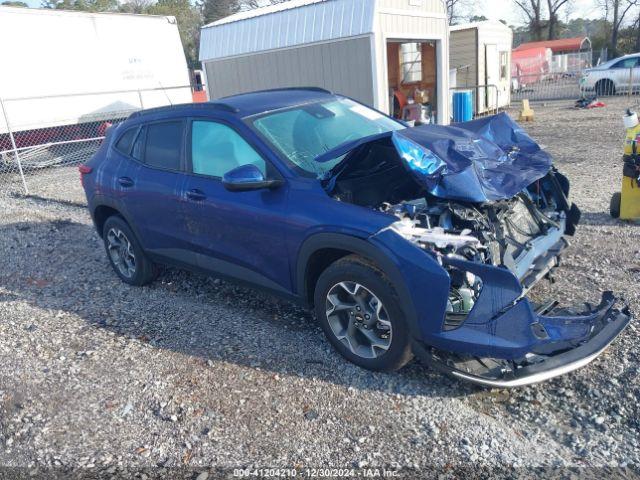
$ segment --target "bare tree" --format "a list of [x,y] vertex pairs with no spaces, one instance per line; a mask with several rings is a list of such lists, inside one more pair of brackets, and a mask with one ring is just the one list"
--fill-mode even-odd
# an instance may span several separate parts
[[618,44],[619,32],[627,16],[634,7],[640,6],[640,0],[600,0],[600,4],[604,10],[606,19],[611,18],[611,32],[609,46],[609,52],[611,57],[614,58],[618,55]]
[[538,41],[543,40],[543,32],[545,25],[545,23],[542,18],[542,11],[543,7],[542,0],[514,0],[515,3],[525,15],[533,40]]
[[558,34],[559,14],[562,8],[570,4],[572,0],[547,0],[547,5],[549,17],[548,26],[548,39],[553,40],[557,38]]

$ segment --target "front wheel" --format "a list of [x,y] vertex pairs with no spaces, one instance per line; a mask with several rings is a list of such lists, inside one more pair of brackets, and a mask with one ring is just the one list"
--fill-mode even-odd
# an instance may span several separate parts
[[390,281],[376,266],[357,256],[349,256],[335,262],[322,273],[316,285],[314,299],[316,314],[327,338],[334,348],[350,362],[367,369],[377,371],[391,371],[399,369],[412,359],[409,331],[396,293]]
[[613,195],[610,202],[610,214],[613,218],[617,219],[620,217],[621,207],[621,192],[617,192],[613,194]]
[[124,219],[118,216],[112,216],[106,220],[103,230],[103,239],[106,251],[110,262],[114,270],[123,282],[136,286],[142,286],[152,282],[157,277],[157,268],[145,254],[133,232]]

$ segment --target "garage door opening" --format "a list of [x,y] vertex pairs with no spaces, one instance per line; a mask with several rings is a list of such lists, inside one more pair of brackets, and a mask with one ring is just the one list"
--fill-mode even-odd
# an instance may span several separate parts
[[437,50],[435,41],[405,41],[396,40],[387,42],[387,63],[390,106],[392,115],[396,118],[415,124],[436,123],[438,99],[437,73]]

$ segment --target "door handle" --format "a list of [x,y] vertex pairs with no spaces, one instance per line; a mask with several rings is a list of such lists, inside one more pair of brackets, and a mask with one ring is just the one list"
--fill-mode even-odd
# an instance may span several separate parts
[[128,188],[133,186],[134,185],[134,181],[131,178],[127,177],[121,177],[118,179],[118,183],[123,187]]
[[201,191],[197,189],[194,189],[187,192],[186,195],[187,198],[194,201],[201,201],[206,199],[206,195]]

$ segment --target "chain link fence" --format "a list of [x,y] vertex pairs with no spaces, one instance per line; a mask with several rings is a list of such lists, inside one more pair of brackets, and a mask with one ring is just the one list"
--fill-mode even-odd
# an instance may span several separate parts
[[[145,90],[7,99],[0,99],[0,197],[29,196],[64,202],[85,203],[77,167],[91,158],[99,148],[109,126],[122,121],[134,112],[146,108],[172,103],[170,88]],[[174,87],[183,90],[188,87]]]
[[604,70],[594,71],[586,76],[586,71],[592,67],[592,52],[584,52],[554,55],[550,57],[537,56],[533,53],[529,56],[523,57],[528,51],[520,53],[519,58],[513,60],[512,69],[512,101],[519,101],[526,99],[533,101],[560,100],[576,100],[587,97],[601,97],[627,95],[631,96],[640,93],[640,66],[628,68],[618,68],[614,66]]

